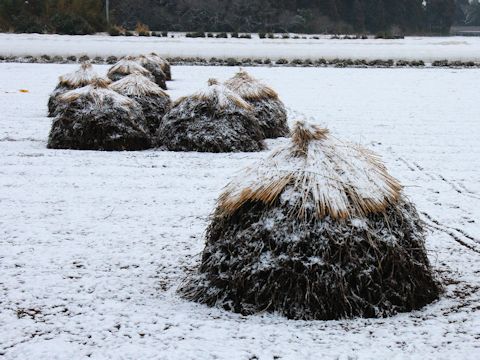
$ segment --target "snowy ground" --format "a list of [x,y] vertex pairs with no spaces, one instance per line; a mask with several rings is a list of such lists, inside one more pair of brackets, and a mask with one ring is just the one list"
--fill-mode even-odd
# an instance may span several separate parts
[[[480,133],[478,90],[480,70],[412,69],[252,68],[251,72],[274,86],[291,111],[292,118],[306,116],[330,127],[335,135],[357,141],[382,154],[391,172],[401,180],[430,228],[427,246],[432,263],[447,288],[441,300],[419,311],[384,319],[359,319],[351,321],[290,321],[272,314],[245,317],[181,300],[174,290],[196,262],[203,247],[202,235],[219,192],[237,169],[266,154],[220,154],[176,153],[154,151],[115,153],[47,150],[46,142],[51,120],[45,117],[48,95],[59,75],[74,69],[75,65],[0,64],[0,357],[7,359],[106,359],[477,359],[480,351]],[[235,68],[186,67],[173,68],[174,82],[169,83],[174,98],[198,88],[213,76],[223,79],[233,74]]]
[[223,58],[268,58],[275,61],[280,58],[293,59],[314,59],[322,58],[331,60],[337,58],[347,59],[420,60],[427,62],[438,60],[480,61],[480,37],[409,37],[397,40],[370,39],[366,40],[339,40],[322,37],[321,39],[260,39],[256,37],[249,39],[195,39],[182,37],[168,38],[146,37],[112,37],[104,35],[79,36],[25,34],[0,34],[0,56],[55,55],[66,56],[70,55],[107,56],[113,55],[120,56],[144,53],[155,51],[166,57],[199,57],[208,59],[212,57]]

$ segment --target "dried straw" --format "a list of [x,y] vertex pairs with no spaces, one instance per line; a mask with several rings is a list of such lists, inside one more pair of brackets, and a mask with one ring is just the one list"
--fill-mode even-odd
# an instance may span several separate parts
[[84,62],[77,71],[65,75],[59,76],[59,82],[58,86],[67,87],[71,89],[76,88],[82,87],[91,84],[94,80],[101,79],[105,79],[99,75],[93,70],[93,66],[90,63]]
[[108,88],[109,82],[99,79],[89,85],[78,89],[71,90],[59,96],[59,100],[65,107],[59,115],[54,119],[49,136],[48,147],[58,149],[104,150],[108,151],[137,150],[151,148],[151,140],[144,127],[145,119],[140,105],[135,101],[119,94]]
[[153,136],[158,129],[164,115],[171,107],[172,103],[169,95],[162,90],[159,86],[142,75],[138,74],[131,74],[112,84],[109,88],[136,101],[142,108],[146,121],[143,125],[149,132]]
[[278,95],[273,89],[252,77],[246,72],[242,70],[232,78],[225,82],[225,86],[237,94],[250,104],[262,130],[265,138],[274,138],[287,136],[289,132],[287,121],[287,115],[285,107]]
[[270,87],[264,84],[251,76],[244,70],[240,70],[235,76],[225,82],[225,86],[238,94],[244,99],[248,101],[253,101],[269,99],[278,99],[278,94]]
[[318,219],[329,215],[336,219],[382,212],[391,204],[398,200],[402,188],[399,182],[388,173],[378,155],[360,146],[340,141],[330,136],[328,130],[301,122],[297,122],[292,133],[292,140],[289,145],[276,150],[266,159],[244,171],[228,185],[219,200],[219,207],[227,214],[233,213],[244,204],[251,201],[259,201],[269,204],[273,203],[288,186],[294,194],[298,194],[293,201],[296,216],[303,217],[313,208]]
[[158,85],[143,75],[139,73],[133,73],[117,81],[110,86],[111,89],[120,93],[125,96],[169,96],[166,92],[161,89]]
[[107,73],[107,77],[113,81],[117,81],[126,76],[135,73],[140,74],[148,78],[152,81],[155,81],[154,77],[150,71],[145,68],[135,61],[135,58],[131,57],[125,57],[112,66]]
[[172,108],[165,116],[160,125],[158,133],[158,145],[173,151],[227,152],[248,151],[258,151],[263,149],[262,134],[257,121],[251,110],[251,106],[240,97],[223,86],[211,81],[212,85],[205,89],[192,95],[178,99],[174,104]]
[[186,299],[247,315],[265,312],[275,312],[292,319],[325,320],[358,317],[383,317],[420,308],[438,298],[441,290],[432,270],[426,252],[423,225],[413,204],[401,195],[401,187],[397,180],[390,176],[377,155],[361,147],[334,139],[326,129],[300,122],[295,125],[290,144],[276,150],[266,159],[239,174],[228,186],[221,196],[206,233],[206,244],[198,271],[190,275],[181,285],[178,291]]
[[49,97],[48,105],[49,115],[51,117],[55,116],[61,112],[64,108],[64,104],[62,104],[58,97],[62,94],[70,90],[83,87],[88,85],[95,81],[100,80],[110,82],[110,80],[99,75],[94,71],[92,65],[87,62],[81,63],[80,69],[68,74],[59,77],[59,83]]
[[219,84],[218,80],[214,79],[209,79],[208,84],[210,85],[205,89],[188,96],[181,97],[175,101],[174,106],[176,106],[188,99],[201,103],[203,103],[208,107],[216,111],[221,111],[230,108],[240,108],[247,111],[252,111],[252,107],[244,100],[241,97],[224,86]]

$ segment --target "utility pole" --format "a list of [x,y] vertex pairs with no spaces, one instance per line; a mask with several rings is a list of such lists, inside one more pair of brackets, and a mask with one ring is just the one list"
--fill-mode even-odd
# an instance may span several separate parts
[[109,0],[106,0],[105,9],[106,13],[106,17],[107,25],[110,25],[109,10]]

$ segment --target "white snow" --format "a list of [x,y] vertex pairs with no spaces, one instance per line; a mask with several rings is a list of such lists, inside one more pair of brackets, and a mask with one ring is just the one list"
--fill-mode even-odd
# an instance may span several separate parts
[[[359,319],[348,321],[290,321],[273,313],[247,317],[184,301],[174,292],[186,274],[197,262],[203,246],[202,236],[218,195],[237,170],[265,156],[267,152],[231,154],[176,153],[155,151],[112,153],[105,152],[48,150],[45,145],[51,122],[46,116],[48,95],[55,86],[59,75],[75,70],[78,65],[0,64],[0,357],[7,359],[74,359],[88,357],[95,359],[253,359],[357,359],[476,359],[480,350],[480,133],[479,70],[421,69],[254,68],[246,70],[275,89],[290,110],[291,119],[315,117],[314,122],[330,128],[337,137],[358,142],[382,155],[391,173],[400,179],[430,228],[426,247],[433,265],[445,281],[446,291],[440,300],[419,311],[384,319]],[[172,100],[202,88],[209,78],[229,79],[238,69],[221,67],[184,67],[173,67],[174,82],[168,83]],[[268,142],[271,147],[283,143],[281,139]],[[104,74],[108,67],[100,66],[95,69]],[[79,38],[78,51],[83,51],[83,41]],[[54,48],[65,45],[60,38]]]
[[361,229],[367,229],[367,224],[365,220],[366,219],[356,218],[352,218],[350,222],[352,226]]
[[0,34],[0,56],[22,56],[26,55],[39,56],[44,54],[65,56],[70,55],[107,56],[114,55],[119,56],[145,54],[153,51],[164,57],[240,58],[269,58],[274,61],[281,58],[292,59],[313,59],[321,58],[328,59],[343,58],[372,60],[383,59],[423,60],[429,62],[436,60],[480,61],[480,37],[408,37],[396,40],[371,39],[365,40],[341,40],[322,37],[318,39],[260,39],[255,36],[251,39],[238,39],[186,38],[177,34],[172,38],[144,37],[113,37],[105,35],[74,36],[29,34]]

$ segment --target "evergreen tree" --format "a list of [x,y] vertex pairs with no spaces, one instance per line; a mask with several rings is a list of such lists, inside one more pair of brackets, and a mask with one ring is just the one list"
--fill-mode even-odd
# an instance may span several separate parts
[[365,23],[367,30],[368,30],[374,33],[384,30],[386,26],[385,11],[383,0],[365,0]]
[[455,5],[454,0],[426,0],[426,8],[427,30],[433,33],[441,33],[445,34],[448,33],[454,17],[455,11]]
[[337,7],[336,0],[319,0],[317,5],[320,12],[326,16],[328,16],[331,20],[336,21],[339,19],[339,15]]
[[365,20],[364,7],[363,3],[359,0],[355,0],[353,1],[352,10],[352,24],[355,30],[358,31],[363,31],[365,28]]
[[405,30],[416,33],[423,32],[425,27],[425,11],[423,5],[423,0],[406,0],[405,3],[405,23],[404,21]]

